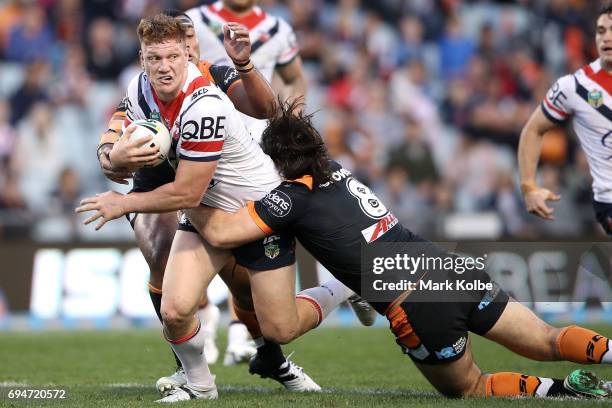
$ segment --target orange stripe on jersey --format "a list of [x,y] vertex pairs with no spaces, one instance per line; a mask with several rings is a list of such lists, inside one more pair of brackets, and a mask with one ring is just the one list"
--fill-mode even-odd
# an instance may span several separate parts
[[583,69],[588,78],[592,80],[601,86],[608,94],[612,95],[612,75],[602,68],[598,72],[594,72],[590,65],[586,65]]
[[272,234],[274,232],[259,216],[256,211],[254,206],[254,202],[250,201],[247,203],[247,207],[250,217],[264,233],[268,235]]
[[421,345],[421,341],[415,332],[408,319],[407,315],[401,306],[397,305],[396,307],[389,311],[386,315],[390,323],[390,329],[395,334],[397,343],[411,349],[416,349]]
[[205,60],[200,60],[197,64],[197,66],[202,75],[212,83],[215,83],[214,79],[210,71],[211,63]]
[[199,152],[218,152],[222,149],[224,142],[222,139],[221,141],[207,142],[183,142],[181,145],[181,149],[190,151]]
[[303,184],[308,187],[309,190],[312,190],[313,186],[313,179],[311,175],[305,175],[297,179],[292,180],[288,180],[286,181],[299,183]]

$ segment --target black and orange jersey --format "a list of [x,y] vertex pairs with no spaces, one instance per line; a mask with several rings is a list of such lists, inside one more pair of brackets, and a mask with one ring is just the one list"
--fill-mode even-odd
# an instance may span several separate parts
[[[361,255],[362,245],[377,242],[404,242],[419,239],[401,225],[395,217],[366,185],[361,183],[337,163],[333,161],[331,181],[314,187],[312,177],[306,176],[301,179],[283,182],[259,201],[248,203],[249,215],[267,235],[274,232],[293,233],[305,248],[309,252],[340,281],[357,293],[361,293]],[[383,310],[385,305],[377,305]]]

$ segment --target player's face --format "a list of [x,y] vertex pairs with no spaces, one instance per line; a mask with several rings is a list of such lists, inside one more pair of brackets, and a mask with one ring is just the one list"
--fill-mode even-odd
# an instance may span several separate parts
[[597,23],[596,46],[603,65],[606,70],[612,70],[612,16],[607,14],[603,14],[598,19]]
[[159,98],[165,102],[174,99],[179,93],[186,79],[187,75],[188,54],[185,43],[174,40],[169,40],[164,42],[151,44],[147,45],[143,43],[141,45],[141,60],[144,70],[148,76],[151,83]]
[[255,0],[223,0],[223,4],[228,8],[234,11],[239,12],[243,12],[251,9],[255,4]]
[[186,44],[188,52],[189,57],[189,61],[196,64],[200,59],[200,55],[199,42],[193,27],[187,27],[185,31],[186,39]]

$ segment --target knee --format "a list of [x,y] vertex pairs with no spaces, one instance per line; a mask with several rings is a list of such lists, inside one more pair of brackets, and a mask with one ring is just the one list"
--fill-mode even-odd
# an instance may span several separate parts
[[282,345],[287,344],[294,340],[298,336],[298,332],[297,328],[290,327],[286,326],[276,325],[271,326],[273,327],[261,327],[262,333],[264,337],[274,342]]
[[193,318],[195,312],[194,308],[177,302],[169,301],[165,301],[162,297],[161,311],[162,319],[165,326],[172,327],[182,327],[190,323]]

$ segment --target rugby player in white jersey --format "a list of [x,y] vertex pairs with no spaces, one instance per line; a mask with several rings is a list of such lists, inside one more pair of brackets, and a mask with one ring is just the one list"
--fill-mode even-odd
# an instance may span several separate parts
[[[304,75],[296,37],[291,27],[284,19],[268,14],[255,4],[255,0],[221,0],[209,5],[204,5],[191,9],[186,12],[194,22],[194,26],[200,42],[201,57],[215,64],[226,64],[235,63],[237,67],[248,64],[248,61],[237,61],[228,56],[223,45],[223,26],[229,22],[237,22],[247,27],[252,44],[251,53],[251,60],[253,64],[283,98],[289,100],[306,96],[306,80]],[[266,125],[266,120],[258,120],[245,116],[245,121],[253,137],[259,140]]]
[[[148,192],[135,192],[124,196],[113,192],[98,195],[98,199],[110,201],[124,210],[122,214],[133,213],[165,212],[198,206],[202,203],[230,211],[235,210],[250,197],[261,197],[280,180],[273,164],[251,137],[227,96],[202,75],[196,66],[188,62],[184,28],[177,20],[165,15],[158,15],[140,22],[138,32],[141,45],[141,59],[145,72],[135,77],[128,87],[125,137],[129,137],[134,128],[128,124],[135,120],[148,118],[146,110],[156,111],[169,127],[174,140],[178,162],[175,180]],[[182,363],[187,376],[188,398],[216,398],[217,392],[203,353],[203,333],[199,330],[200,322],[194,315],[201,295],[214,275],[229,258],[229,252],[212,250],[196,234],[177,231],[164,275],[161,311],[164,323],[164,333]],[[294,380],[294,389],[315,390],[320,389],[301,369],[283,358],[280,365],[284,365],[286,377]],[[282,266],[282,262],[294,263],[289,250],[287,254],[270,261]],[[215,271],[205,276],[200,275],[202,269],[190,267],[194,264],[200,265],[206,271]]]
[[[121,170],[147,163],[147,159],[156,157],[157,151],[147,146],[142,147],[141,142],[119,137],[127,109],[125,100],[120,103],[99,143],[98,156],[103,173],[113,182],[128,183],[124,178],[133,177],[132,192],[149,191],[174,179],[174,169],[167,161],[156,167],[140,168],[134,172]],[[230,66],[215,65],[200,59],[198,42],[191,19],[184,13],[174,10],[165,10],[164,13],[177,19],[185,28],[190,61],[197,65],[202,75],[213,81],[226,94],[239,111],[264,119],[271,106],[276,103],[275,95],[268,83],[256,69],[240,73]],[[133,228],[138,245],[150,269],[149,294],[156,313],[161,322],[162,280],[173,237],[176,231],[176,214],[172,212],[165,214],[130,214],[128,218]],[[228,341],[223,361],[223,365],[232,365],[241,362],[248,362],[256,351],[245,325],[241,323],[234,311],[236,307],[230,297],[228,303],[231,319],[228,329]],[[210,364],[215,364],[219,354],[215,341],[220,309],[203,296],[198,313],[203,323],[202,329],[205,335],[205,351]],[[162,395],[171,387],[183,385],[186,381],[180,361],[175,355],[177,367],[173,375],[161,377],[157,382],[157,387]],[[248,279],[245,269],[230,261],[219,274],[223,278],[231,277],[235,286]],[[225,44],[228,54],[235,58],[247,58],[250,50],[239,42],[226,39]],[[246,29],[238,24],[233,24],[237,39],[244,38]]]
[[556,201],[562,198],[555,193],[536,184],[536,173],[543,135],[549,130],[570,121],[586,155],[593,181],[594,207],[597,219],[608,235],[612,237],[612,5],[608,5],[599,12],[596,28],[596,43],[599,59],[585,66],[574,73],[560,78],[551,88],[540,105],[535,111],[523,129],[520,140],[518,154],[521,188],[524,197],[526,208],[529,212],[547,220],[554,220],[554,208],[547,206],[547,201]]

